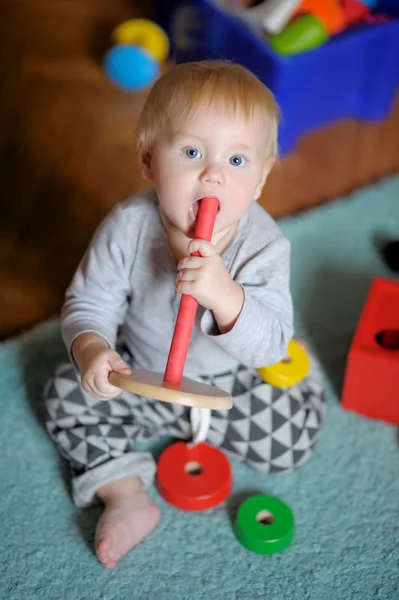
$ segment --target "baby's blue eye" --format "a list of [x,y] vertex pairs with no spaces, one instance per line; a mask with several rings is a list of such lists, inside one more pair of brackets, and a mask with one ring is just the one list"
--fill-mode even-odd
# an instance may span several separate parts
[[245,158],[239,155],[233,155],[229,160],[230,164],[234,166],[242,166],[246,164]]
[[186,156],[191,159],[197,159],[202,157],[202,155],[199,149],[195,147],[189,147],[184,150]]

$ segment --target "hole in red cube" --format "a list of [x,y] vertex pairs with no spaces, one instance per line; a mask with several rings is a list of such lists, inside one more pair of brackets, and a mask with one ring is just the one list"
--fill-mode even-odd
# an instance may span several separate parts
[[386,329],[378,332],[375,337],[377,343],[383,348],[389,351],[399,350],[399,330],[391,329]]

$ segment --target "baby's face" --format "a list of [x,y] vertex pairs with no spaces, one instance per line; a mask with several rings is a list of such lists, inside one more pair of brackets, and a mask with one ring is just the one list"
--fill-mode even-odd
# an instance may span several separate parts
[[193,236],[199,200],[205,196],[218,197],[220,206],[216,220],[214,234],[223,232],[234,226],[255,199],[259,198],[265,179],[273,162],[265,156],[265,150],[268,146],[267,133],[267,124],[257,119],[248,121],[240,113],[234,118],[224,115],[222,111],[204,109],[188,119],[175,118],[170,126],[159,138],[154,148],[151,161],[151,174],[155,183],[162,215],[169,225],[177,229],[189,237]]

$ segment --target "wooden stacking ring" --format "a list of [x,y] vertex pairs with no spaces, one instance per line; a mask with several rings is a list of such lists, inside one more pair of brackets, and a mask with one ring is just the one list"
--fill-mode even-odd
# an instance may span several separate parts
[[261,554],[271,554],[280,552],[288,547],[294,538],[295,532],[294,516],[290,508],[277,497],[266,495],[256,495],[243,502],[238,510],[234,526],[234,532],[238,540],[242,546],[251,551]]
[[274,365],[257,369],[258,373],[263,380],[273,386],[279,388],[290,388],[297,384],[305,378],[309,371],[310,367],[310,360],[306,351],[302,345],[295,340],[290,340],[287,351],[288,357]]
[[165,382],[161,373],[156,373],[144,370],[133,369],[131,375],[127,376],[119,373],[113,372],[109,376],[110,383],[127,391],[146,397],[152,398],[166,402],[175,403],[191,407],[207,408],[211,409],[220,410],[230,409],[232,406],[232,397],[227,392],[207,384],[182,377],[180,385],[175,385]]
[[226,456],[219,450],[205,443],[190,446],[182,441],[174,444],[162,453],[158,463],[157,478],[157,485],[160,495],[169,503],[177,508],[187,511],[201,511],[213,508],[223,502],[230,494],[232,487],[232,477],[230,464]]

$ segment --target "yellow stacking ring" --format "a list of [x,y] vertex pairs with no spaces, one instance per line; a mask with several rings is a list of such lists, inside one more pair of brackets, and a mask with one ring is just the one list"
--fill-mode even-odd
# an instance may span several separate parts
[[295,340],[290,340],[287,351],[287,358],[274,365],[257,369],[257,372],[264,381],[275,387],[282,388],[287,388],[292,387],[304,379],[308,373],[310,368],[310,359],[304,347]]
[[112,40],[115,44],[122,45],[130,44],[139,46],[145,49],[157,60],[161,63],[165,61],[169,53],[169,41],[167,35],[161,27],[152,21],[145,19],[133,19],[123,22],[115,28],[112,34]]

